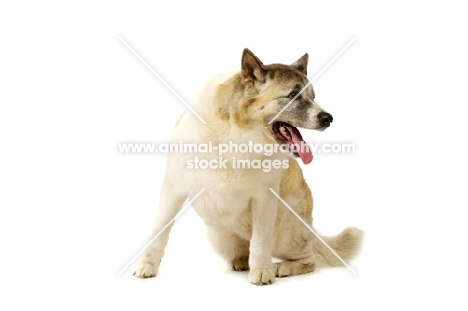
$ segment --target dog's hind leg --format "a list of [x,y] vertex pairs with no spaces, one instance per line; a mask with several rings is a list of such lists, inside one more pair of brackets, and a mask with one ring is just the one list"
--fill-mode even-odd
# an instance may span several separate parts
[[275,273],[277,277],[284,277],[308,273],[315,271],[316,264],[315,255],[313,249],[313,243],[315,236],[309,231],[301,224],[294,224],[297,226],[291,228],[285,232],[281,233],[283,234],[275,244],[274,256],[284,260],[274,264]]
[[338,235],[334,237],[322,237],[325,242],[335,251],[333,252],[320,240],[314,234],[302,221],[304,221],[308,226],[312,226],[313,220],[312,216],[313,204],[313,198],[310,190],[305,182],[299,167],[296,161],[291,161],[289,167],[282,180],[280,188],[280,196],[287,204],[287,206],[281,201],[278,206],[277,218],[275,232],[275,242],[273,252],[273,256],[284,261],[275,264],[276,276],[281,277],[306,273],[314,271],[315,266],[321,267],[326,266],[343,266],[342,260],[352,260],[359,252],[363,236],[363,231],[356,228],[348,228]]
[[245,240],[234,233],[228,231],[223,228],[217,227],[208,227],[208,235],[211,242],[214,248],[221,256],[227,260],[228,266],[231,269],[235,271],[244,271],[249,270],[249,241]]
[[[302,173],[299,166],[296,161],[291,159],[289,168],[283,177],[280,187],[280,197],[287,203],[286,207],[283,202],[279,202],[275,230],[275,241],[273,251],[273,256],[284,261],[274,264],[276,277],[283,277],[308,273],[315,270],[316,262],[313,244],[316,236],[296,217],[298,216],[308,224],[311,225],[313,221],[312,218],[313,200],[311,192],[303,177]],[[289,208],[294,209],[293,213]]]

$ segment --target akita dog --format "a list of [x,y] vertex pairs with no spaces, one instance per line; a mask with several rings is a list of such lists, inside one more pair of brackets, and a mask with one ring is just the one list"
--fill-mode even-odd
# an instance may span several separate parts
[[[344,264],[315,235],[311,230],[278,199],[277,193],[308,225],[312,225],[313,198],[310,190],[303,177],[301,169],[295,158],[299,158],[306,164],[312,161],[312,153],[303,140],[297,127],[322,131],[329,127],[333,120],[332,116],[315,103],[313,89],[307,78],[308,53],[291,65],[278,64],[264,65],[250,50],[245,49],[242,56],[241,71],[232,75],[219,76],[209,81],[197,98],[194,108],[207,123],[202,123],[193,113],[185,112],[176,124],[172,139],[173,143],[212,144],[213,149],[200,153],[174,153],[168,155],[166,172],[155,222],[150,238],[160,234],[145,250],[133,275],[143,278],[156,277],[172,225],[167,226],[180,210],[185,200],[199,196],[191,203],[195,210],[203,219],[208,229],[210,239],[216,251],[226,259],[230,268],[237,271],[249,270],[249,281],[257,285],[272,284],[276,277],[284,277],[312,272],[318,266],[340,266]],[[363,232],[355,228],[348,228],[335,237],[324,237],[325,242],[345,261],[353,259],[359,251]],[[287,146],[288,152],[277,150],[268,154],[231,148],[220,156],[220,146],[228,143],[232,147],[236,144],[254,144],[262,146]],[[210,168],[193,167],[194,161],[210,161]],[[238,159],[251,162],[251,166],[237,166]],[[272,257],[283,260],[273,264]],[[265,163],[273,164],[266,169]]]

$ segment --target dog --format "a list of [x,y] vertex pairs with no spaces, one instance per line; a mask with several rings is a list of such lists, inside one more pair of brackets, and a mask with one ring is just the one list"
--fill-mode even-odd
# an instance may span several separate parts
[[[329,127],[334,118],[314,101],[315,93],[307,78],[308,53],[291,65],[277,64],[264,65],[261,60],[246,48],[242,54],[241,71],[234,74],[217,76],[207,83],[195,101],[194,109],[207,124],[202,123],[194,113],[184,112],[177,122],[171,141],[177,143],[205,144],[209,141],[214,147],[211,151],[200,153],[169,153],[156,219],[150,237],[155,238],[143,253],[134,273],[137,278],[156,277],[175,217],[187,199],[192,199],[192,206],[205,222],[210,240],[215,250],[227,261],[229,268],[236,271],[249,270],[248,280],[255,285],[273,284],[275,277],[285,277],[313,272],[317,266],[342,266],[343,262],[321,241],[309,227],[312,223],[313,197],[296,159],[300,158],[304,164],[310,163],[314,157],[303,140],[297,127],[321,131]],[[349,227],[335,237],[322,237],[324,241],[345,261],[352,260],[359,252],[363,234],[360,229]],[[263,146],[287,146],[287,152],[277,150],[270,154],[232,150],[226,151],[221,159],[217,150],[222,144],[246,144],[247,142]],[[273,163],[273,169],[255,168],[253,163]],[[209,161],[211,168],[194,167],[194,161]],[[252,162],[252,167],[238,167],[236,161],[240,159]],[[216,161],[224,161],[222,166],[215,167]],[[273,264],[272,257],[282,260]],[[288,209],[286,203],[294,212]]]

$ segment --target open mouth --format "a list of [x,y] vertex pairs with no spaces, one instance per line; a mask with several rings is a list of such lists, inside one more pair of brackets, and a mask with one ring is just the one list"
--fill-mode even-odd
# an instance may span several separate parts
[[307,144],[303,139],[298,129],[290,124],[283,122],[275,122],[273,125],[273,130],[277,136],[280,141],[287,144],[292,154],[300,157],[304,164],[308,164],[312,161],[313,157],[310,147]]

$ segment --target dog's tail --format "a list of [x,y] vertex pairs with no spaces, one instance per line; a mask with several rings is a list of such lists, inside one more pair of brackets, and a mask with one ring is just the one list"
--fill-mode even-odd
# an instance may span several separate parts
[[[364,233],[362,230],[352,227],[348,227],[335,237],[321,237],[334,251],[342,259],[347,263],[358,255],[360,251]],[[314,239],[313,247],[316,259],[316,263],[317,267],[334,266],[345,266],[342,262],[324,243],[317,238]]]

